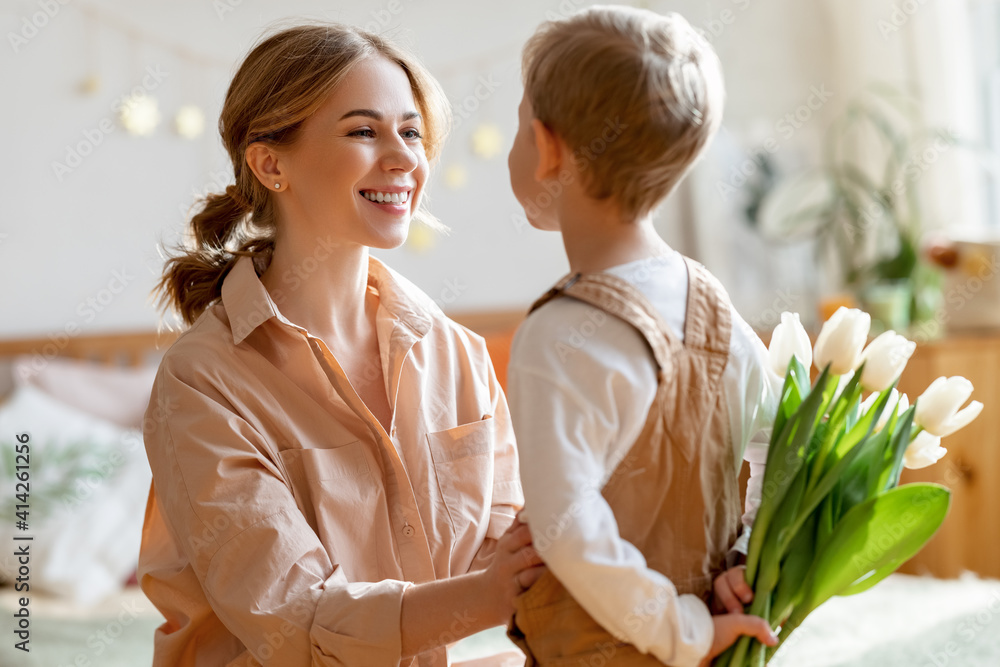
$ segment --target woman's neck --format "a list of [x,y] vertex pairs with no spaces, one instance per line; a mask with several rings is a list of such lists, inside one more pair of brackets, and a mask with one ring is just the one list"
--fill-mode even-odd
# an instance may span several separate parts
[[330,237],[294,237],[279,234],[269,266],[260,278],[284,317],[332,344],[332,338],[343,340],[355,340],[364,336],[369,331],[372,318],[372,300],[367,297],[369,249],[363,245],[333,243]]

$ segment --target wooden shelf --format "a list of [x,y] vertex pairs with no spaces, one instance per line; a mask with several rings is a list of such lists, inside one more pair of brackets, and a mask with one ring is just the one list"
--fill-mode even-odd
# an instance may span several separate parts
[[974,384],[973,399],[981,401],[985,406],[981,415],[966,428],[944,439],[942,444],[949,453],[935,465],[921,470],[905,470],[900,483],[923,481],[940,483],[952,489],[952,503],[945,523],[929,544],[902,568],[902,572],[952,578],[970,570],[986,577],[1000,578],[1000,333],[955,336],[919,345],[902,376],[899,387],[914,401],[936,377],[962,375]]

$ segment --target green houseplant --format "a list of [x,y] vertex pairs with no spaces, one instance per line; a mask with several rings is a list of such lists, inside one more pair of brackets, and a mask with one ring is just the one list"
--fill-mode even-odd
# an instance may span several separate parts
[[821,165],[779,182],[762,206],[760,228],[771,239],[795,241],[814,237],[819,253],[828,252],[834,257],[844,286],[874,315],[883,328],[905,329],[912,320],[930,320],[940,301],[941,279],[937,270],[920,257],[919,244],[926,221],[919,194],[921,179],[941,155],[959,143],[954,133],[924,125],[920,108],[915,99],[886,84],[873,84],[852,99],[830,125],[824,139]]

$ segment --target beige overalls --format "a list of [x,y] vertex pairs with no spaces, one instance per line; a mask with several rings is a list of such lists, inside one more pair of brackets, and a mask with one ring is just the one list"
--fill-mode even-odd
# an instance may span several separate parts
[[[640,550],[650,567],[669,578],[680,594],[694,594],[708,602],[714,578],[724,569],[726,555],[736,538],[740,520],[740,503],[722,381],[730,349],[731,313],[723,289],[702,265],[687,259],[689,282],[683,344],[676,337],[641,292],[626,281],[606,273],[576,274],[565,278],[533,305],[532,310],[561,295],[576,298],[618,317],[635,327],[647,340],[659,369],[657,392],[640,435],[601,491],[613,511],[622,537]],[[642,666],[663,664],[656,658],[614,638],[587,613],[549,571],[515,601],[516,612],[507,635],[528,655],[526,667],[588,666],[593,665]]]

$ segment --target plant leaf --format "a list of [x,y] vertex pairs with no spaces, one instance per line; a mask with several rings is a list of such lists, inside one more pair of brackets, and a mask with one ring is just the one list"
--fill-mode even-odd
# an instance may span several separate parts
[[[803,601],[792,614],[791,621],[796,624],[832,596],[863,590],[862,586],[869,587],[892,572],[921,549],[939,528],[946,516],[950,500],[950,491],[941,485],[926,483],[914,483],[892,489],[853,508],[841,519],[829,541],[818,556],[806,581]],[[867,581],[877,577],[875,582]]]
[[813,563],[816,553],[816,530],[819,523],[823,520],[820,512],[813,514],[796,534],[789,548],[789,552],[781,565],[780,577],[773,596],[771,610],[771,622],[772,628],[782,624],[791,613],[796,604],[800,602],[804,594],[803,583]]
[[891,442],[886,451],[886,458],[882,472],[876,483],[876,491],[880,492],[897,486],[902,472],[904,455],[910,443],[915,405],[909,408],[899,420],[899,424],[893,434]]
[[780,434],[774,437],[769,448],[761,501],[753,527],[748,552],[746,575],[748,582],[752,587],[756,578],[761,554],[771,521],[798,472],[803,465],[807,448],[819,417],[825,389],[830,376],[827,368],[822,371],[814,387],[782,429]]

